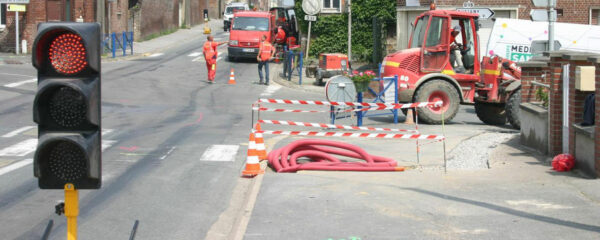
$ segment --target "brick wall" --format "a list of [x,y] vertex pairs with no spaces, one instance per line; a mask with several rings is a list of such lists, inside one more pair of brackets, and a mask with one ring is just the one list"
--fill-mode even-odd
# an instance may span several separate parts
[[[27,6],[27,11],[20,14],[19,22],[20,38],[27,40],[28,48],[28,52],[31,52],[31,47],[36,36],[38,23],[44,22],[48,22],[48,12],[65,11],[62,9],[51,9],[49,8],[46,0],[30,0],[30,2]],[[95,22],[95,1],[83,0],[71,0],[71,19],[62,19],[68,21],[75,21],[80,15],[84,20],[84,22]],[[15,42],[15,37],[14,12],[7,12],[7,23],[5,31],[0,33],[0,52],[14,52]],[[119,0],[126,4],[127,0]],[[66,12],[64,15],[66,18]]]
[[562,153],[562,135],[563,113],[563,103],[562,105],[563,98],[562,70],[562,66],[568,62],[560,56],[550,57],[550,63],[548,73],[550,84],[550,93],[549,114],[550,118],[549,127],[550,130],[549,135],[549,154],[552,156]]
[[107,2],[107,4],[111,4],[111,8],[110,19],[110,32],[120,33],[124,31],[128,31],[128,16],[129,18],[128,9],[128,0],[118,0],[111,3]]
[[[563,16],[559,16],[557,20],[559,22],[564,22],[584,24],[588,24],[589,22],[590,15],[589,11],[590,7],[599,7],[600,3],[596,0],[571,0],[567,1],[557,1],[557,9],[563,9]],[[532,7],[531,0],[479,0],[473,1],[478,6],[520,6],[518,19],[529,19],[529,13]],[[464,0],[437,0],[436,2],[437,6],[462,6]],[[429,6],[432,0],[420,0],[420,5],[425,7]],[[406,0],[397,0],[397,6],[406,6]]]
[[140,37],[143,38],[153,34],[158,34],[162,31],[178,28],[179,19],[178,18],[179,5],[178,0],[144,0],[141,5],[141,16]]
[[[538,66],[521,66],[522,71],[521,80],[521,102],[525,103],[526,102],[535,102],[540,100],[536,100],[535,94],[537,89],[541,87],[537,86],[534,86],[530,83],[533,81],[546,84],[549,82],[545,76],[548,69],[547,64],[540,64],[542,65],[546,65],[546,67]],[[543,89],[546,91],[548,89]]]

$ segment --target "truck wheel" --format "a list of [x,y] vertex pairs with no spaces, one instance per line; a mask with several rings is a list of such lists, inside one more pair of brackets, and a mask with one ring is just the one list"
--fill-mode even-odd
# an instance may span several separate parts
[[521,89],[518,89],[510,96],[506,104],[506,114],[508,122],[516,129],[520,129],[520,107],[519,107],[521,100]]
[[417,108],[418,114],[418,118],[429,124],[438,124],[442,123],[442,114],[443,112],[444,122],[447,122],[454,118],[457,114],[460,100],[459,94],[452,84],[443,80],[431,80],[419,87],[415,94],[414,98],[416,102],[430,102],[443,101],[443,105],[439,107],[425,108]]
[[480,120],[486,124],[493,125],[506,125],[506,115],[505,104],[478,102],[476,101],[474,105],[477,116]]

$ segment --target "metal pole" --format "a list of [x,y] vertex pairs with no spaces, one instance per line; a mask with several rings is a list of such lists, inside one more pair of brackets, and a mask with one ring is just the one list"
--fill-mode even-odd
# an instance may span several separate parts
[[352,33],[351,28],[352,23],[351,16],[351,0],[348,0],[348,60],[350,63],[352,58],[351,43],[351,37]]
[[306,58],[308,58],[309,54],[310,43],[311,33],[311,25],[312,21],[309,21],[308,32],[307,44],[306,53]]
[[548,51],[554,51],[554,24],[556,20],[556,13],[555,9],[556,1],[554,0],[547,0],[549,1],[548,18],[549,22],[548,31]]
[[77,240],[77,217],[79,212],[78,195],[78,190],[76,190],[73,184],[67,183],[64,188],[65,192],[65,217],[67,217],[67,240]]
[[16,47],[15,52],[18,56],[19,52],[19,24],[18,11],[15,11],[16,27],[15,33],[16,39]]

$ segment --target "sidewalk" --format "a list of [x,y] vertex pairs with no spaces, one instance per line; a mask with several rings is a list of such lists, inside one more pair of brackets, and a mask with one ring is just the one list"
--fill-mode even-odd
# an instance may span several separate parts
[[[255,178],[261,184],[248,225],[245,229],[244,239],[455,239],[600,239],[600,181],[582,178],[576,171],[563,173],[552,171],[548,157],[535,154],[521,145],[517,131],[487,126],[480,123],[465,124],[448,124],[445,131],[449,170],[445,173],[441,142],[421,147],[420,163],[416,163],[415,142],[411,140],[385,139],[379,140],[346,138],[342,139],[323,138],[354,144],[364,148],[369,154],[391,157],[407,168],[406,172],[353,172],[303,171],[296,173],[276,173],[268,166],[265,174]],[[314,79],[303,76],[302,85],[298,85],[298,77],[294,76],[290,82],[280,76],[281,64],[273,65],[274,81],[283,86],[309,92],[324,93],[323,87],[313,85]],[[269,150],[282,147],[302,137],[281,137],[277,140],[272,135],[266,141]],[[410,129],[412,126],[382,120],[368,122],[368,126]],[[439,131],[440,125],[419,125],[422,133],[434,133]]]
[[[109,62],[134,59],[165,51],[174,46],[173,44],[179,44],[207,37],[204,33],[204,24],[200,24],[188,29],[179,29],[175,32],[149,40],[141,42],[135,42],[133,47],[134,53],[130,56],[130,50],[126,50],[128,55],[122,57],[122,52],[117,51],[115,58],[109,53],[102,57],[102,62]],[[0,53],[0,65],[11,64],[31,64],[31,53],[17,55],[13,53]],[[209,21],[212,35],[222,32],[224,31],[222,27],[223,23],[221,19],[213,19]]]

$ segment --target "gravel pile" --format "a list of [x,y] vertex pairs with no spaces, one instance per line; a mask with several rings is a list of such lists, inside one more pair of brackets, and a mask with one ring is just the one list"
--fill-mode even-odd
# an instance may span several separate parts
[[519,133],[485,133],[466,140],[457,145],[455,148],[450,151],[447,160],[447,169],[489,169],[489,157],[491,152],[500,144],[506,142],[518,134]]

